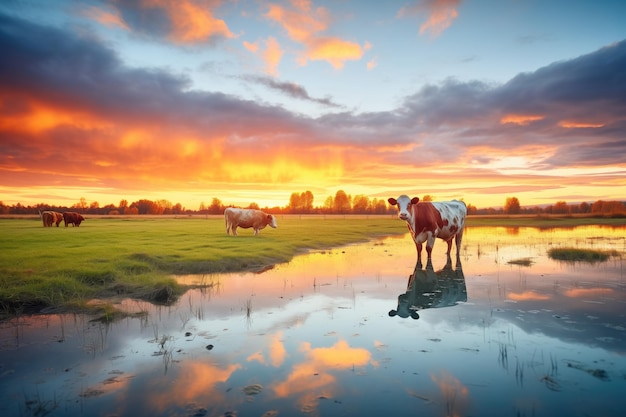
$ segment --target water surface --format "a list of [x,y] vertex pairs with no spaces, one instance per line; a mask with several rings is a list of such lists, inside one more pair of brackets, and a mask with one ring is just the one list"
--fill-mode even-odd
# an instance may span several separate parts
[[[160,307],[126,299],[120,307],[145,314],[106,325],[83,315],[60,315],[21,317],[0,324],[0,414],[5,416],[44,415],[222,416],[329,415],[518,416],[621,416],[626,406],[626,270],[622,256],[594,264],[557,262],[545,255],[551,247],[572,246],[626,252],[626,228],[585,226],[572,229],[494,228],[466,228],[461,259],[446,266],[445,243],[438,241],[433,252],[433,270],[415,270],[416,252],[408,235],[302,255],[265,272],[178,277],[182,282],[210,284],[206,289],[188,291],[174,306]],[[510,263],[522,259],[530,259],[530,267]]]

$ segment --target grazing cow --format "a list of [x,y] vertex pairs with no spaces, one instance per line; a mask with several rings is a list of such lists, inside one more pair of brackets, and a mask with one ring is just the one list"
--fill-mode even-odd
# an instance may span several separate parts
[[456,269],[452,270],[452,260],[448,255],[446,266],[442,269],[435,272],[431,265],[424,270],[420,267],[416,266],[414,272],[409,278],[406,292],[398,296],[398,300],[397,309],[388,311],[390,317],[398,316],[402,318],[408,318],[419,319],[418,311],[427,308],[437,308],[453,306],[461,302],[467,302],[467,293],[465,280],[460,260],[457,260]]
[[63,219],[63,215],[60,213],[53,211],[44,211],[39,213],[42,219],[43,225],[45,227],[51,227],[54,223],[58,228],[60,223]]
[[418,257],[417,265],[421,268],[422,264],[421,259],[422,245],[425,241],[428,258],[428,264],[432,264],[431,255],[436,237],[444,240],[448,243],[447,255],[450,256],[452,239],[455,238],[457,253],[457,260],[459,259],[465,220],[468,211],[464,202],[455,200],[446,202],[420,202],[418,197],[411,198],[402,194],[398,199],[389,198],[388,202],[394,206],[398,206],[398,217],[406,222],[416,246]]
[[69,223],[73,225],[73,227],[77,227],[80,226],[81,222],[85,220],[83,216],[81,214],[74,212],[65,212],[64,211],[63,216],[65,227],[68,227]]
[[277,228],[276,217],[258,210],[229,207],[225,209],[224,214],[226,229],[226,233],[229,234],[237,235],[236,227],[247,228],[254,228],[254,236],[258,235],[259,231],[269,225],[271,228]]

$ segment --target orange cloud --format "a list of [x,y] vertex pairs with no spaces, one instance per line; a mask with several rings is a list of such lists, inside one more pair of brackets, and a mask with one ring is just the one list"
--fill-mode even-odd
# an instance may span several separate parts
[[444,371],[439,378],[431,373],[431,379],[439,388],[445,403],[449,407],[447,416],[454,417],[464,415],[469,402],[469,389],[464,385],[454,376]]
[[286,397],[296,394],[308,395],[315,394],[322,389],[328,392],[327,396],[331,396],[332,392],[336,389],[333,385],[337,379],[328,372],[332,369],[347,369],[356,366],[364,366],[371,362],[371,354],[368,350],[361,348],[353,348],[344,340],[340,340],[334,345],[327,348],[311,348],[310,343],[303,343],[301,350],[306,354],[307,359],[302,363],[295,365],[286,380],[275,385],[273,389],[278,397]]
[[547,295],[539,294],[533,291],[526,291],[521,293],[509,293],[508,296],[509,299],[517,301],[540,300],[549,300],[551,297]]
[[270,75],[277,75],[277,68],[283,56],[283,52],[278,41],[273,37],[269,36],[263,43],[263,47],[260,46],[261,41],[256,41],[253,43],[245,41],[243,43],[244,47],[250,52],[259,55],[265,64],[265,72]]
[[514,124],[522,126],[525,126],[533,122],[543,120],[546,116],[536,115],[527,115],[511,114],[505,116],[500,119],[500,124]]
[[281,339],[282,337],[282,333],[278,333],[272,337],[272,340],[270,344],[270,356],[271,362],[273,366],[278,367],[283,363],[287,355],[287,353],[283,343]]
[[323,6],[313,9],[310,0],[292,0],[293,9],[289,10],[277,4],[269,4],[269,10],[265,16],[269,19],[275,21],[280,24],[292,40],[305,46],[305,50],[298,59],[299,64],[305,65],[310,60],[320,60],[329,62],[336,69],[341,69],[347,60],[357,60],[362,58],[365,50],[371,47],[368,42],[362,47],[357,43],[334,37],[321,36],[321,34],[328,29],[330,20],[329,12]]
[[301,56],[300,63],[306,63],[306,60],[322,60],[327,61],[336,69],[341,69],[347,60],[359,60],[363,55],[363,48],[356,43],[335,38],[316,38],[308,42],[308,48],[306,54]]
[[457,8],[462,0],[428,0],[424,1],[418,1],[417,3],[404,7],[398,12],[398,16],[402,17],[417,14],[428,14],[428,20],[420,26],[420,35],[428,32],[433,36],[438,36],[446,29],[447,29],[458,16]]
[[143,0],[143,6],[149,8],[161,8],[167,13],[171,23],[171,31],[169,37],[173,42],[183,44],[200,42],[205,41],[215,36],[222,36],[228,38],[235,37],[223,20],[215,18],[212,10],[218,6],[221,2],[182,0],[178,1],[166,0]]
[[152,393],[149,403],[153,407],[159,410],[164,410],[173,403],[178,404],[187,404],[195,399],[202,397],[208,400],[212,399],[216,402],[223,402],[223,392],[215,389],[217,384],[227,382],[235,371],[242,367],[238,364],[232,364],[225,367],[219,367],[212,364],[199,361],[193,361],[189,362],[183,362],[179,365],[181,369],[175,381],[168,390],[166,395],[162,390],[147,390]]
[[109,12],[95,6],[91,6],[82,13],[89,18],[94,20],[98,22],[103,25],[111,27],[116,26],[121,28],[125,30],[130,30],[128,26],[124,21],[118,11]]
[[22,111],[9,114],[0,113],[0,130],[18,133],[40,134],[55,128],[66,126],[71,126],[76,128],[92,130],[109,128],[113,125],[100,117],[91,113],[86,109],[82,110],[78,110],[62,107],[58,104],[56,107],[45,102],[24,97],[20,97],[0,96],[0,103],[5,102],[20,101],[23,107]]
[[611,294],[615,291],[609,288],[575,288],[566,291],[565,294],[567,297],[576,298],[581,298],[594,297]]
[[557,124],[561,127],[571,129],[580,129],[601,128],[605,126],[605,124],[603,123],[589,123],[569,121],[561,121]]
[[366,66],[367,70],[371,70],[375,68],[377,65],[377,61],[375,57],[368,62]]

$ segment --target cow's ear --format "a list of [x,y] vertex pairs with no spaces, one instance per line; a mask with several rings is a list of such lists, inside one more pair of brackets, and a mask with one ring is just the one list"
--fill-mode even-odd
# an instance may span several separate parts
[[397,205],[397,200],[394,198],[389,198],[388,200],[389,204],[393,206]]
[[415,197],[411,199],[411,204],[417,204],[419,201],[419,197]]
[[272,215],[270,214],[268,214],[267,217],[268,220],[271,220],[272,219]]

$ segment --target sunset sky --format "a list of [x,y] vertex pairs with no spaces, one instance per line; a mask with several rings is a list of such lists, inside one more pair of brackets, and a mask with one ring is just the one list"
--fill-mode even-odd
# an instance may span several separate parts
[[432,195],[436,200],[461,199],[478,207],[503,206],[507,197],[516,196],[523,206],[552,203],[626,199],[626,1],[526,0],[319,1],[211,0],[5,0],[0,5],[0,201],[7,205],[43,203],[70,206],[81,200],[116,205],[122,200],[168,200],[194,210],[218,197],[224,204],[286,206],[292,192],[312,191],[317,206],[339,190],[376,198]]

